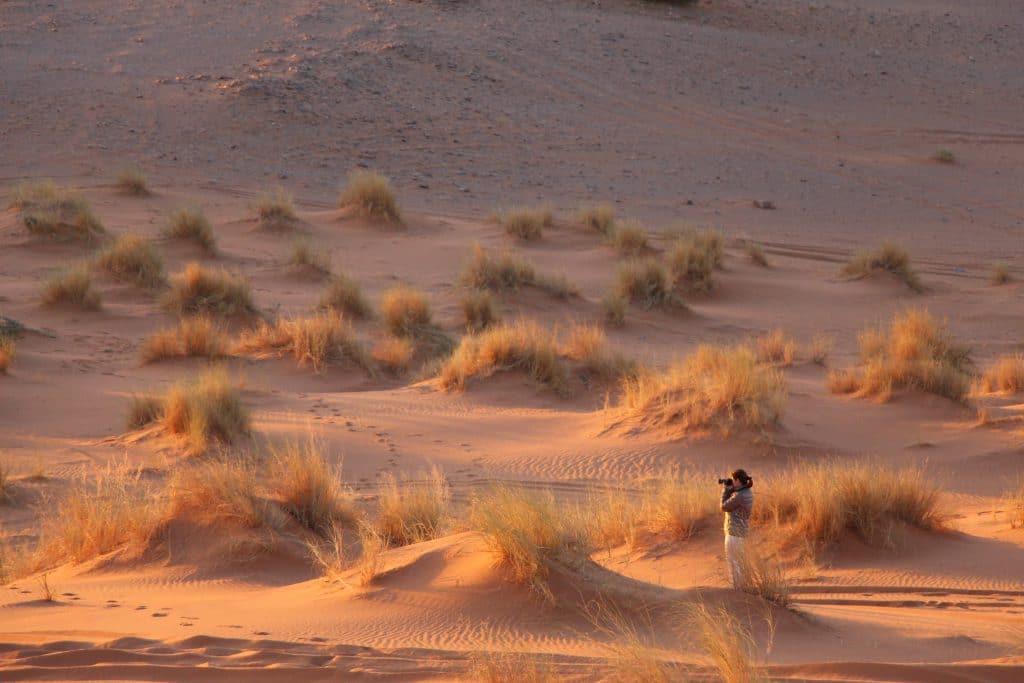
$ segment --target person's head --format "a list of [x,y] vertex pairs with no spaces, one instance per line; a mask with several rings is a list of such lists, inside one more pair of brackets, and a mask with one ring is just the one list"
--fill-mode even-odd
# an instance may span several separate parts
[[752,483],[752,479],[748,475],[744,469],[736,469],[731,474],[731,478],[734,480],[736,488],[741,487],[750,486]]

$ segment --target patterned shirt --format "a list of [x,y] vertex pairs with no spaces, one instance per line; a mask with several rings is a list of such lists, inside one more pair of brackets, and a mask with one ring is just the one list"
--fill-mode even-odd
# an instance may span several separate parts
[[749,521],[753,504],[753,494],[750,487],[733,491],[723,490],[721,507],[722,511],[726,513],[725,518],[724,530],[727,535],[742,538],[746,537],[749,531]]

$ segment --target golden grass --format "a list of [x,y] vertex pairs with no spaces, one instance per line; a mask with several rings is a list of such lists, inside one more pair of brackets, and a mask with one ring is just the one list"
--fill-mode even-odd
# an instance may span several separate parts
[[613,654],[609,661],[610,673],[600,680],[610,683],[632,683],[638,681],[646,683],[672,683],[680,679],[673,663],[665,660],[657,648],[654,624],[651,614],[628,615],[619,607],[599,598],[584,604],[583,611],[598,632],[609,637],[608,644]]
[[376,172],[361,170],[354,170],[349,174],[347,184],[339,198],[339,207],[352,209],[360,216],[374,221],[400,223],[401,219],[400,209],[388,179]]
[[464,336],[459,345],[441,367],[439,378],[441,388],[447,391],[464,390],[471,377],[486,377],[498,371],[523,370],[539,383],[556,391],[563,391],[567,383],[566,371],[563,363],[560,359],[553,335],[532,321],[519,320],[513,323],[499,323],[477,334]]
[[626,417],[653,427],[675,426],[684,430],[715,426],[727,433],[731,427],[762,429],[778,422],[781,417],[787,394],[785,378],[779,370],[759,364],[755,352],[748,347],[740,346],[730,348],[702,345],[688,357],[674,364],[665,372],[642,371],[623,380],[619,406]]
[[166,518],[171,519],[189,518],[211,527],[231,526],[243,529],[274,532],[280,531],[287,523],[288,515],[264,493],[262,483],[262,465],[253,458],[234,457],[202,459],[175,470],[167,485],[168,496]]
[[832,337],[826,334],[818,333],[812,339],[809,347],[808,352],[813,362],[818,365],[824,366],[826,365],[834,345],[834,341]]
[[1006,495],[1006,503],[1008,515],[1008,520],[1012,528],[1024,528],[1024,481],[1021,481],[1017,486]]
[[21,213],[22,222],[31,234],[44,236],[58,241],[71,240],[79,240],[90,242],[100,239],[105,233],[103,225],[93,213],[90,204],[81,196],[67,189],[57,187],[51,180],[22,183],[13,189],[13,204]]
[[270,191],[262,194],[257,199],[255,208],[261,227],[272,229],[286,229],[297,219],[292,196],[282,188],[278,187]]
[[300,367],[309,365],[319,373],[328,363],[349,360],[364,370],[373,371],[372,359],[363,346],[356,338],[351,325],[336,312],[329,312],[308,318],[280,319],[272,325],[262,321],[255,329],[243,333],[236,347],[236,351],[249,354],[292,355]]
[[535,270],[529,262],[510,251],[500,251],[497,255],[493,255],[478,244],[473,246],[473,254],[460,275],[459,282],[465,286],[478,289],[514,289],[533,284],[536,278]]
[[97,253],[95,260],[96,266],[118,280],[132,282],[142,287],[153,288],[161,286],[165,283],[164,265],[161,257],[153,244],[136,235],[127,234],[121,236],[114,242]]
[[558,683],[563,680],[552,666],[535,655],[509,652],[493,653],[476,653],[471,657],[467,675],[469,679],[478,683]]
[[171,388],[163,398],[160,419],[161,426],[170,434],[184,437],[190,452],[194,454],[205,452],[212,443],[232,444],[250,433],[250,419],[248,410],[243,405],[239,389],[234,385],[225,369],[213,367],[202,372],[196,381]]
[[98,310],[101,306],[101,296],[93,287],[92,275],[88,264],[79,264],[56,274],[50,278],[44,283],[41,293],[42,304],[50,306],[57,305],[69,305],[88,310]]
[[721,265],[723,250],[721,235],[714,231],[704,231],[700,232],[687,232],[673,242],[668,251],[667,257],[674,283],[689,291],[706,292],[712,290],[714,270]]
[[718,502],[713,494],[708,492],[708,483],[691,474],[679,474],[671,473],[660,478],[648,494],[644,514],[652,531],[666,533],[676,540],[686,540],[695,534],[703,522],[719,513]]
[[216,241],[212,226],[202,210],[198,208],[180,208],[172,214],[164,231],[167,236],[175,239],[188,240],[196,243],[208,252],[214,252],[216,248]]
[[746,249],[747,257],[752,263],[761,267],[769,267],[769,263],[763,248],[760,244],[753,242],[747,242]]
[[614,208],[608,204],[601,204],[593,206],[581,208],[577,214],[577,220],[587,227],[598,232],[607,237],[612,235],[616,225]]
[[568,336],[561,349],[562,355],[572,360],[580,362],[584,371],[588,374],[604,380],[617,380],[626,376],[632,376],[636,371],[636,363],[628,359],[620,352],[610,348],[604,331],[599,325],[575,323],[570,327]]
[[759,362],[772,363],[785,367],[789,367],[795,359],[797,352],[797,343],[780,329],[775,329],[755,340],[755,345]]
[[360,284],[343,273],[339,273],[332,276],[321,296],[319,307],[337,311],[354,318],[365,319],[371,316],[372,308],[364,296]]
[[712,607],[703,603],[697,603],[689,610],[688,621],[689,629],[697,633],[699,641],[723,683],[761,683],[768,680],[757,666],[755,659],[755,642],[748,629],[739,619],[737,615],[726,607]]
[[415,347],[412,341],[405,337],[388,337],[378,341],[375,345],[372,352],[373,359],[388,370],[399,375],[403,375],[409,371],[415,352]]
[[605,549],[610,553],[611,549],[625,544],[632,550],[639,546],[641,532],[645,530],[648,521],[641,503],[634,497],[623,491],[612,489],[591,493],[578,512],[574,521],[586,534],[589,543],[593,548]]
[[221,316],[226,317],[251,314],[255,312],[255,307],[252,301],[250,284],[244,276],[231,274],[225,270],[208,270],[196,262],[190,262],[182,272],[172,276],[170,289],[163,298],[163,306],[171,312],[181,316],[196,315]]
[[306,539],[305,545],[314,566],[328,581],[339,581],[349,566],[348,548],[343,527],[333,526],[327,532]]
[[616,226],[609,236],[609,242],[620,254],[635,256],[644,251],[648,245],[648,234],[643,225],[638,221],[627,221]]
[[992,265],[990,276],[990,284],[997,286],[1009,283],[1012,279],[1010,274],[1008,265],[1004,262],[997,262]]
[[150,193],[147,183],[147,179],[144,173],[140,170],[136,168],[125,168],[120,171],[115,180],[115,186],[124,193],[135,196],[148,196]]
[[610,292],[601,299],[601,307],[604,319],[606,324],[612,327],[622,327],[625,323],[630,299],[616,292]]
[[274,496],[283,509],[305,528],[326,537],[339,526],[354,526],[359,518],[352,493],[341,484],[341,469],[328,463],[323,453],[323,445],[311,438],[305,443],[292,442],[274,452],[270,465],[270,473]]
[[358,571],[361,586],[371,586],[382,573],[383,563],[383,554],[388,548],[388,541],[371,525],[364,523],[359,526],[360,551]]
[[1002,356],[989,368],[982,374],[979,384],[981,390],[987,392],[999,392],[1007,394],[1014,394],[1024,392],[1024,355],[1016,355],[1012,356]]
[[862,331],[858,338],[864,367],[834,371],[829,374],[828,387],[834,393],[851,393],[880,402],[887,402],[895,389],[914,388],[958,401],[965,401],[971,385],[968,369],[971,364],[969,349],[954,342],[944,324],[923,309],[909,309],[894,316],[889,330],[870,328]]
[[948,517],[941,501],[941,489],[920,465],[897,468],[878,463],[852,463],[830,462],[800,467],[798,471],[781,474],[759,488],[766,492],[755,503],[753,523],[773,525],[782,530],[787,539],[814,547],[821,548],[838,541],[844,533],[851,532],[871,546],[893,549],[900,545],[903,526],[911,526],[924,529],[941,529]]
[[526,208],[517,207],[506,211],[498,212],[495,217],[496,222],[510,235],[525,241],[540,239],[543,234],[543,229],[553,226],[553,211],[548,207]]
[[412,287],[401,286],[388,290],[383,297],[381,307],[382,316],[386,327],[390,333],[396,336],[413,337],[420,335],[432,325],[432,312],[425,293]]
[[329,275],[331,271],[330,256],[326,252],[315,249],[307,239],[300,239],[293,241],[288,262],[289,267],[296,271],[302,271],[324,275]]
[[383,475],[378,502],[378,510],[374,525],[375,532],[389,545],[406,545],[439,537],[448,519],[450,500],[449,488],[443,473],[439,468],[435,467],[428,472],[423,473],[417,480],[400,480],[390,473]]
[[487,290],[471,290],[462,297],[460,304],[465,321],[466,330],[471,333],[483,330],[497,322],[498,318],[495,308],[493,298]]
[[840,271],[841,276],[853,279],[858,279],[866,277],[879,270],[889,272],[902,281],[913,290],[919,292],[924,289],[919,277],[911,265],[909,252],[902,247],[886,240],[880,247],[872,251],[866,251],[855,254]]
[[561,274],[552,275],[548,274],[540,274],[536,278],[533,284],[537,288],[558,299],[568,299],[578,295],[579,291],[576,285],[568,279],[567,275]]
[[158,396],[140,394],[136,394],[131,397],[126,423],[128,429],[132,430],[141,428],[158,421],[163,414],[164,402],[162,398]]
[[4,461],[0,460],[0,504],[10,502],[14,496],[15,486],[11,474],[10,467]]
[[228,341],[221,327],[209,318],[200,316],[181,320],[178,327],[165,328],[144,339],[141,355],[144,364],[171,358],[192,357],[220,358],[227,355]]
[[629,261],[619,267],[614,295],[627,301],[638,303],[648,310],[658,306],[667,306],[675,302],[672,292],[672,281],[666,268],[659,262],[653,259]]
[[0,333],[0,373],[6,372],[15,357],[17,344],[15,338],[12,336]]
[[755,545],[748,543],[744,547],[744,552],[742,560],[743,570],[740,590],[759,597],[777,606],[786,607],[790,606],[790,597],[792,584],[778,560],[772,557],[765,557]]

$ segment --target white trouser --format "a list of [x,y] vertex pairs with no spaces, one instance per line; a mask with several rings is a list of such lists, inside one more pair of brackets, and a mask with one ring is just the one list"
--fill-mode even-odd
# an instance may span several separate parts
[[727,534],[725,537],[725,551],[727,564],[730,572],[730,577],[732,588],[740,588],[743,580],[744,558],[744,538],[732,536]]

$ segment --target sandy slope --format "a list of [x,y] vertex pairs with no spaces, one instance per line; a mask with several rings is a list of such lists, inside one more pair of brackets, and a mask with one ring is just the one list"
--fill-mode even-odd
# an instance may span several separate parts
[[[259,229],[250,206],[256,194],[278,182],[299,195],[300,233],[331,252],[334,265],[360,281],[373,301],[397,282],[424,288],[445,331],[460,334],[458,273],[474,241],[493,248],[513,246],[544,272],[565,272],[581,295],[564,302],[530,290],[501,296],[501,313],[565,329],[573,320],[596,321],[618,259],[595,235],[562,220],[537,244],[515,245],[483,217],[497,205],[544,200],[569,213],[580,201],[607,200],[660,228],[675,220],[714,223],[731,238],[754,236],[766,245],[772,268],[753,267],[733,241],[714,293],[693,299],[686,313],[631,309],[626,327],[608,332],[612,343],[647,362],[663,364],[705,342],[735,342],[780,326],[805,344],[818,332],[834,337],[833,366],[855,361],[857,331],[911,305],[941,315],[981,363],[1024,348],[1021,182],[1022,8],[1019,2],[851,2],[705,3],[685,9],[635,2],[292,2],[248,2],[227,12],[217,3],[6,2],[0,5],[0,174],[4,182],[46,175],[82,188],[109,231],[154,237],[171,273],[192,259],[242,272],[252,280],[258,308],[269,316],[310,312],[324,282],[285,269],[290,237]],[[1024,629],[1024,532],[1006,525],[999,496],[1024,470],[1021,397],[986,397],[995,424],[978,427],[975,411],[935,397],[901,394],[886,406],[827,394],[824,369],[803,358],[786,371],[791,397],[770,447],[742,436],[677,439],[616,428],[599,390],[561,398],[540,391],[522,375],[501,376],[452,396],[423,383],[334,366],[319,375],[285,360],[232,359],[260,435],[279,440],[317,434],[358,492],[372,497],[379,474],[443,467],[458,503],[497,479],[553,490],[561,500],[576,500],[595,486],[626,487],[679,466],[713,477],[741,463],[759,475],[831,456],[921,464],[944,485],[957,520],[949,534],[914,534],[897,554],[845,542],[795,587],[797,614],[779,612],[770,649],[760,605],[724,590],[718,536],[713,528],[687,544],[597,553],[583,575],[559,577],[554,608],[502,580],[480,538],[467,532],[387,553],[388,575],[374,588],[327,583],[287,554],[243,565],[217,563],[184,540],[169,560],[60,568],[48,576],[58,600],[44,603],[35,577],[0,590],[0,679],[269,680],[455,679],[475,652],[513,651],[543,654],[570,681],[605,676],[613,643],[576,606],[589,586],[651,613],[650,636],[683,677],[710,678],[710,672],[673,609],[699,596],[750,615],[772,676],[804,680],[1016,681],[1023,676],[1019,650]],[[140,365],[141,339],[171,321],[150,294],[100,278],[105,307],[94,313],[40,307],[37,292],[46,274],[85,255],[81,246],[30,239],[12,208],[0,211],[0,312],[30,325],[11,370],[0,376],[0,455],[18,476],[16,499],[0,508],[3,535],[14,543],[35,539],[37,514],[84,472],[124,461],[163,472],[181,459],[180,445],[160,435],[123,432],[127,396],[163,388],[200,370],[198,360]],[[333,193],[345,172],[356,164],[379,168],[394,178],[408,216],[405,228],[384,231],[336,212]],[[927,288],[920,296],[885,278],[843,283],[835,273],[851,249],[885,235],[910,245]],[[215,258],[158,234],[174,207],[200,204],[215,224],[221,251]],[[147,199],[122,196],[108,182],[125,160],[142,164],[156,193]],[[1002,288],[987,285],[988,268],[995,258],[1009,259],[1019,281]],[[940,146],[953,150],[960,162],[947,167],[929,159]],[[364,340],[381,336],[379,324],[356,325]],[[752,199],[772,199],[778,211],[754,210]]]

